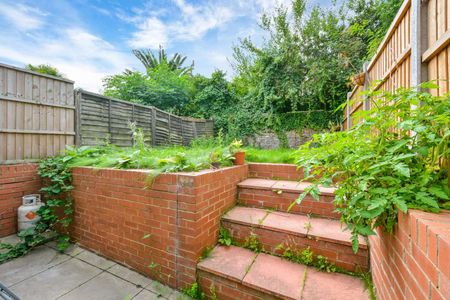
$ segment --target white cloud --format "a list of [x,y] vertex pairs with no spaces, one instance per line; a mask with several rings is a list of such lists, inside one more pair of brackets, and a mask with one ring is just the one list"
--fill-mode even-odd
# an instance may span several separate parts
[[43,12],[36,8],[22,4],[14,4],[5,2],[0,4],[0,15],[10,23],[17,29],[22,31],[33,30],[41,27],[44,23],[43,19],[47,14]]
[[166,45],[169,39],[167,27],[156,17],[150,17],[141,22],[137,26],[139,30],[133,34],[132,38],[129,42],[129,45],[135,48],[147,48],[157,49],[161,45]]
[[135,65],[135,61],[129,53],[124,53],[119,51],[111,44],[99,37],[79,27],[72,27],[57,30],[51,34],[34,34],[36,35],[8,33],[0,35],[0,59],[5,59],[9,62],[18,65],[46,63],[56,67],[70,79],[75,81],[75,85],[94,92],[98,92],[101,88],[102,84],[102,79],[106,76],[120,72]]
[[[137,48],[147,48],[156,49],[160,45],[167,46],[173,42],[186,41],[194,41],[203,38],[206,33],[213,29],[218,28],[232,20],[235,16],[231,8],[223,5],[219,5],[211,3],[195,6],[187,3],[183,0],[173,0],[180,14],[176,14],[172,11],[164,11],[164,15],[160,10],[157,14],[151,10],[146,16],[146,10],[135,10],[138,15],[130,16],[121,15],[120,18],[136,25],[137,29],[132,35],[131,39],[128,42],[130,46]],[[168,20],[162,18],[168,14],[177,16]]]

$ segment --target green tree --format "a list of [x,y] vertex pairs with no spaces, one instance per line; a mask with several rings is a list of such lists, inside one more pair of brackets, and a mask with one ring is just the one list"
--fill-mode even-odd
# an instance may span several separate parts
[[162,64],[167,64],[172,71],[179,70],[183,71],[179,74],[191,73],[194,67],[194,60],[190,66],[183,66],[184,62],[186,61],[187,57],[180,54],[176,53],[171,57],[173,58],[168,59],[167,55],[164,49],[160,45],[157,57],[155,55],[150,49],[140,49],[142,50],[136,49],[132,50],[133,54],[138,58],[147,70],[155,68]]
[[382,41],[390,25],[404,0],[347,0],[346,7],[350,12],[351,17],[348,19],[349,25],[349,31],[354,35],[361,39],[362,51],[361,56],[368,61],[375,53],[379,45]]
[[47,64],[41,64],[37,65],[27,64],[25,67],[25,69],[43,74],[45,74],[57,77],[63,78],[65,76],[57,70],[58,69]]
[[155,67],[147,70],[147,74],[143,74],[137,71],[126,71],[120,74],[110,76],[104,79],[104,95],[128,101],[136,102],[149,105],[153,105],[161,109],[175,113],[182,113],[194,93],[194,87],[189,74],[183,73],[183,70],[173,70],[167,63],[162,63]]

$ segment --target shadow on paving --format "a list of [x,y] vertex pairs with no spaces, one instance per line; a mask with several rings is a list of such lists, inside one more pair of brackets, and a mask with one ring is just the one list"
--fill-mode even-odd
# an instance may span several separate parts
[[[25,256],[0,264],[0,281],[22,300],[80,299],[87,300],[91,299],[114,300],[136,299],[140,300],[165,299],[169,300],[182,299],[190,299],[167,286],[163,285],[125,267],[72,244],[63,255],[56,250],[54,241],[35,249]],[[14,235],[0,239],[0,242],[15,243],[18,238]]]

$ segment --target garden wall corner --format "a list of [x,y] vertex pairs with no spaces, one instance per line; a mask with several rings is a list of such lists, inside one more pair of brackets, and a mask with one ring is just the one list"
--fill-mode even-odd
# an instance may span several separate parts
[[196,265],[203,251],[217,243],[220,215],[236,204],[237,184],[247,176],[248,166],[236,166],[234,167],[190,173],[164,174],[159,175],[150,187],[148,180],[148,170],[127,170],[80,168],[73,168],[73,194],[75,211],[72,237],[83,246],[100,254],[132,268],[172,287],[183,288],[195,282]]
[[0,165],[0,237],[8,236],[17,232],[17,209],[22,203],[22,198],[24,195],[38,193],[41,187],[41,180],[37,173],[38,165],[39,164],[27,163],[26,164],[6,165]]
[[370,246],[371,268],[372,275],[377,294],[377,299],[381,300],[388,299],[450,299],[450,211],[443,211],[438,214],[429,213],[410,209],[407,214],[400,212],[394,234],[387,233],[377,230],[377,234],[370,237]]

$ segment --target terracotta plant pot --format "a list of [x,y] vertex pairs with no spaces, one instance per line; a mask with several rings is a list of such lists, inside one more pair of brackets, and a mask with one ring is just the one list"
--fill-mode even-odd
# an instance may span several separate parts
[[364,86],[365,80],[365,73],[363,72],[361,73],[360,73],[351,77],[352,82],[356,85],[359,86]]
[[234,165],[244,165],[245,163],[245,152],[238,152],[234,153]]

